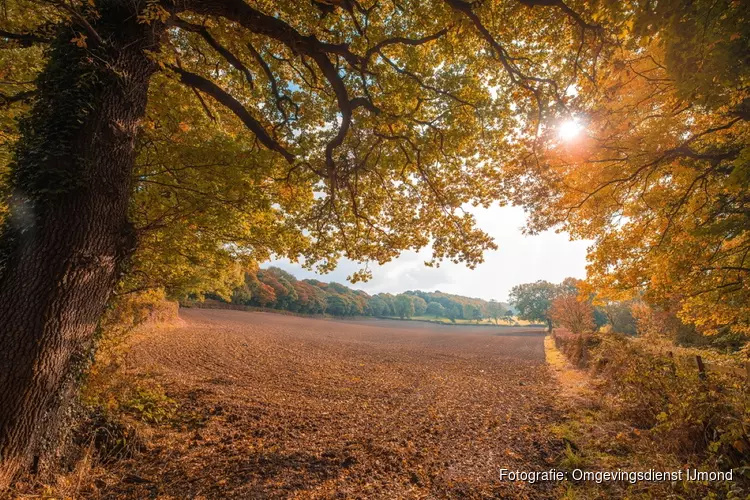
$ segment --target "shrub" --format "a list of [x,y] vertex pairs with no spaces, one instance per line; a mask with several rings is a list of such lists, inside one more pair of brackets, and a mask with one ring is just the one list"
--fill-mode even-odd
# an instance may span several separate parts
[[559,297],[552,301],[550,311],[550,317],[556,324],[561,325],[575,334],[580,334],[593,331],[595,329],[594,314],[593,308],[589,302],[585,301],[581,301],[574,295],[565,295]]
[[587,334],[575,334],[565,329],[553,329],[553,336],[556,345],[565,355],[572,364],[579,368],[588,368],[591,349],[599,343],[599,337]]
[[176,402],[165,394],[161,386],[157,384],[153,383],[146,385],[138,385],[128,392],[125,397],[121,397],[119,402],[122,410],[147,423],[154,424],[160,424],[166,422],[174,416],[176,408]]
[[660,449],[667,450],[686,460],[709,461],[713,466],[741,468],[750,466],[750,438],[747,425],[750,420],[750,408],[747,383],[741,376],[710,372],[706,378],[701,378],[696,367],[664,354],[653,352],[623,336],[608,335],[601,337],[591,352],[595,374],[603,383],[601,388],[615,404],[612,409],[616,417],[625,419],[639,428],[651,431],[650,435],[659,445]]

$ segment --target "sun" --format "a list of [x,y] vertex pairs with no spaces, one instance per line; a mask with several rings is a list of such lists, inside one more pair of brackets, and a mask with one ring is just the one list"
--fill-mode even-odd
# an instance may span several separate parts
[[574,118],[563,122],[558,126],[558,134],[561,139],[565,141],[570,141],[576,138],[582,130],[583,128],[582,124]]

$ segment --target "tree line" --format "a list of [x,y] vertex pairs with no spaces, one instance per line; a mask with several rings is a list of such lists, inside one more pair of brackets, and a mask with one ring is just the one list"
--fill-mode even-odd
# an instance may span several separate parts
[[426,316],[437,319],[444,318],[454,322],[461,320],[479,322],[492,319],[496,324],[512,321],[513,309],[507,304],[493,300],[489,301],[440,292],[408,291],[400,294],[382,293],[371,295],[336,282],[327,283],[314,279],[299,280],[288,272],[275,266],[245,273],[244,282],[232,290],[231,294],[224,296],[215,293],[206,295],[211,298],[235,304],[270,308],[306,314],[326,314],[336,316],[360,316],[409,318]]
[[[278,267],[272,267],[245,272],[243,283],[233,289],[229,295],[214,293],[205,294],[212,299],[234,304],[268,308],[304,314],[324,314],[341,317],[361,316],[408,319],[414,317],[468,321],[477,323],[487,320],[497,324],[514,322],[516,318],[553,327],[560,326],[578,334],[592,332],[604,327],[617,332],[632,335],[637,332],[637,316],[651,311],[639,300],[614,301],[598,299],[594,293],[589,292],[584,281],[569,277],[557,284],[542,280],[514,286],[509,295],[509,303],[468,297],[436,291],[432,292],[417,290],[397,294],[381,293],[372,295],[336,282],[329,283],[314,279],[299,280],[290,273]],[[193,294],[192,299],[200,298]]]
[[[608,323],[613,324],[614,318],[609,317],[604,307],[593,305],[594,295],[586,296],[581,288],[584,282],[573,278],[567,278],[557,285],[543,280],[514,286],[509,295],[510,299],[517,309],[520,317],[527,320],[543,322],[548,325],[548,329],[552,329],[553,325],[558,325],[569,329],[574,333],[584,333],[592,331]],[[629,328],[624,325],[617,324],[618,330],[624,333]]]
[[635,335],[650,334],[669,339],[677,345],[687,346],[710,347],[729,352],[737,351],[747,344],[748,336],[728,330],[709,336],[703,334],[697,326],[680,320],[677,309],[650,304],[647,296],[640,295],[616,299],[600,293],[587,281],[567,278],[558,284],[542,280],[515,286],[509,294],[509,299],[517,313],[517,318],[547,324],[550,329],[554,326],[562,327],[576,334],[584,334],[596,331]]
[[[290,273],[272,265],[268,268],[246,271],[242,282],[230,291],[206,293],[206,297],[226,303],[259,307],[312,315],[323,314],[340,317],[358,316],[407,319],[416,317],[478,323],[488,320],[496,325],[513,323],[518,319],[545,325],[550,329],[554,326],[563,327],[576,334],[589,333],[603,328],[628,335],[634,335],[654,322],[660,324],[664,334],[685,345],[707,343],[695,328],[680,322],[675,313],[651,307],[641,298],[615,300],[598,296],[585,281],[570,277],[557,284],[544,280],[516,285],[511,290],[508,303],[469,297],[437,291],[431,292],[412,290],[400,294],[380,293],[372,295],[339,283],[308,279],[299,280]],[[729,346],[741,344],[742,337],[719,335],[710,340],[716,345]],[[189,299],[199,299],[204,295],[190,294]]]

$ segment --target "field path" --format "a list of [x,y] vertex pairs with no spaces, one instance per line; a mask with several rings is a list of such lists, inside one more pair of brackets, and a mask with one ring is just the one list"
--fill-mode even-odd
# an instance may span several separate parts
[[552,486],[500,483],[498,469],[545,470],[559,449],[544,429],[557,418],[552,403],[554,384],[544,362],[543,334],[532,328],[442,326],[426,323],[379,320],[350,321],[313,319],[268,313],[216,310],[182,309],[182,324],[138,335],[126,362],[130,372],[151,374],[181,406],[181,413],[194,416],[183,426],[157,426],[148,449],[130,465],[132,474],[154,481],[147,484],[124,484],[113,495],[147,495],[180,498],[541,498],[550,496]]

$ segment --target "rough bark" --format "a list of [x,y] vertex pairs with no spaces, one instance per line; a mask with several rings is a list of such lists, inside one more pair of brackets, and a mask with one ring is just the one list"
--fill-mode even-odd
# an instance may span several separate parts
[[[137,23],[138,2],[106,0],[96,4],[101,16],[82,26],[65,26],[50,49],[48,63],[38,82],[38,94],[29,116],[24,120],[12,170],[12,213],[0,235],[0,490],[19,472],[37,468],[55,456],[57,426],[77,377],[76,369],[85,363],[97,323],[121,271],[121,267],[134,248],[134,236],[127,218],[131,174],[135,159],[135,135],[145,111],[149,79],[155,67],[143,51],[156,49],[160,26]],[[96,34],[88,37],[89,47],[78,47],[70,42],[72,32]]]

